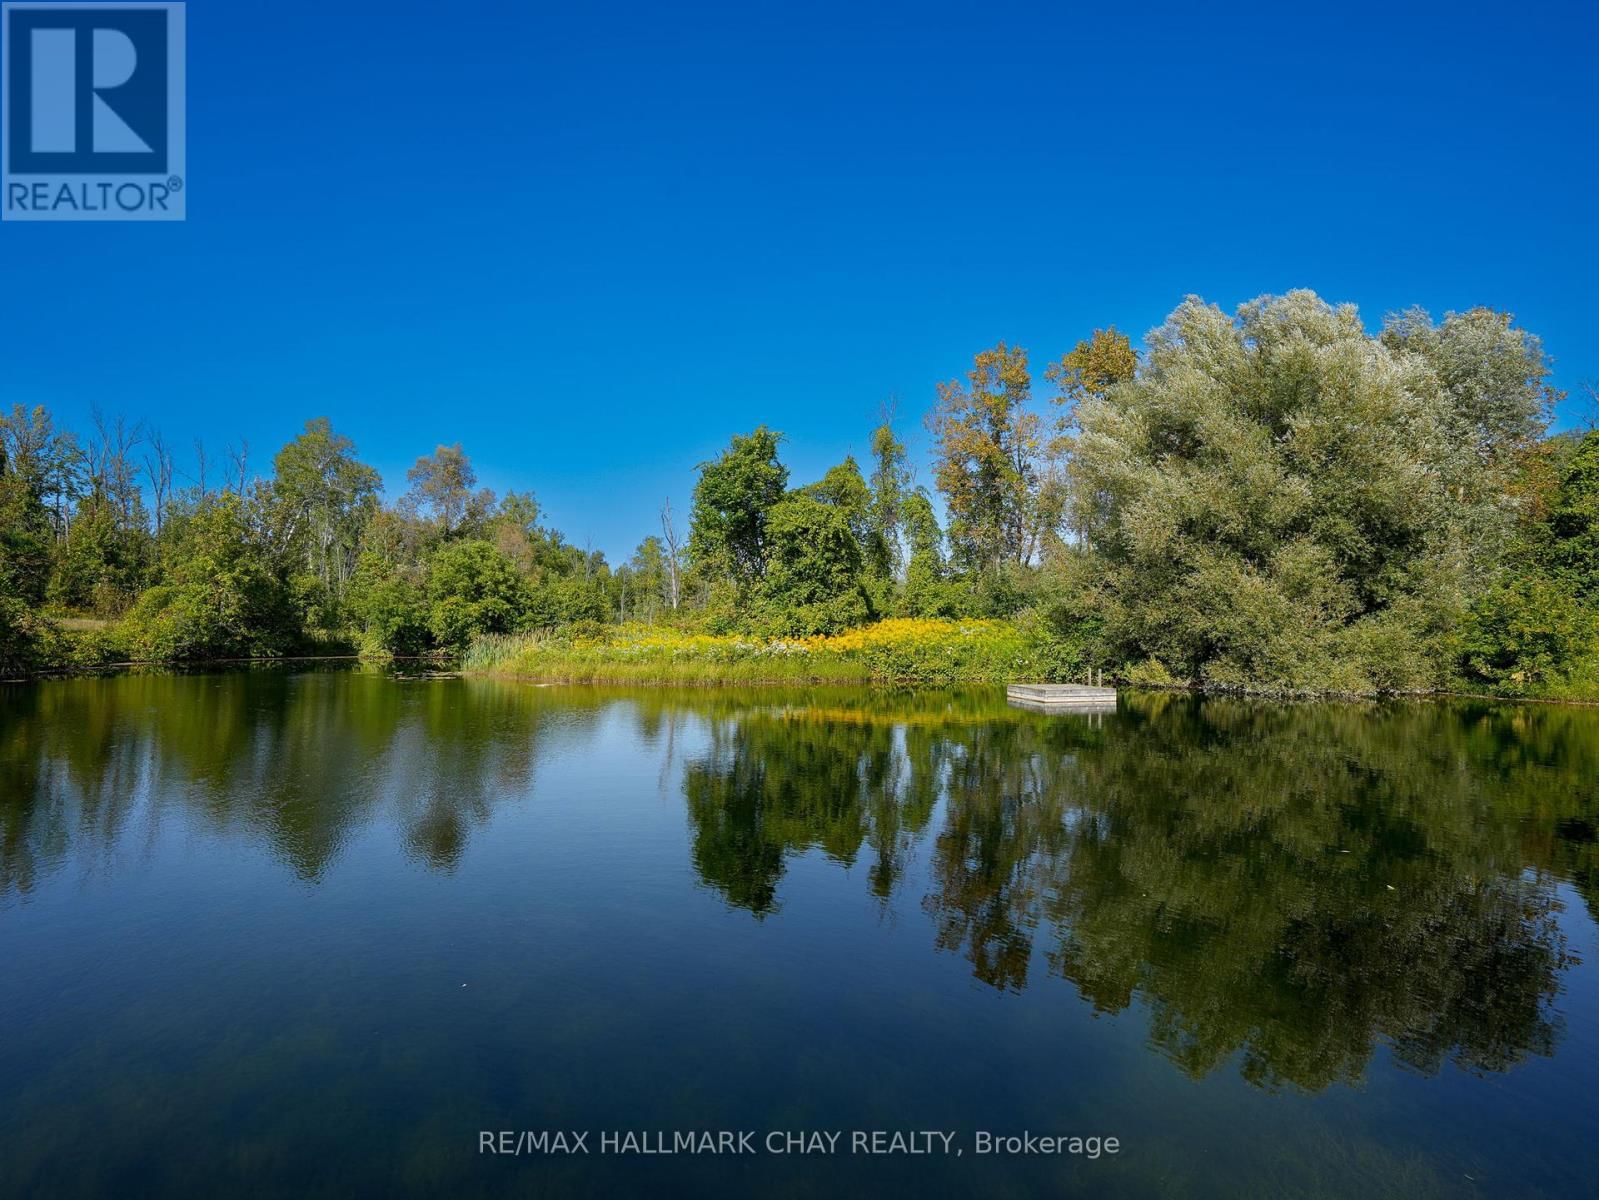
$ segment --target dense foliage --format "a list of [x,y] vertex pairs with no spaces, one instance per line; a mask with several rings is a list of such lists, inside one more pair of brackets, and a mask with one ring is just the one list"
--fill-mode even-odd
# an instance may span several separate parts
[[[1190,298],[1150,335],[1142,354],[1115,329],[1097,330],[1043,370],[1053,394],[1039,400],[1027,350],[1004,343],[978,354],[965,380],[942,385],[929,416],[932,491],[921,485],[890,413],[870,435],[870,464],[849,457],[808,484],[791,481],[780,433],[760,425],[699,468],[686,520],[667,503],[629,561],[614,566],[544,525],[534,496],[484,490],[463,447],[441,445],[409,469],[406,493],[385,504],[379,476],[327,419],[311,420],[258,477],[243,450],[181,471],[159,432],[97,416],[87,439],[58,431],[46,410],[15,408],[0,420],[0,666],[9,671],[130,659],[178,661],[357,649],[374,656],[464,651],[482,638],[524,638],[513,658],[551,663],[575,653],[588,674],[632,676],[617,627],[761,648],[838,635],[887,620],[1010,621],[1047,654],[1025,661],[1046,678],[1099,670],[1131,680],[1285,692],[1426,690],[1462,685],[1520,694],[1599,695],[1599,433],[1547,435],[1554,396],[1541,344],[1505,314],[1481,308],[1436,320],[1412,310],[1369,332],[1354,309],[1297,292],[1247,303],[1232,315]],[[919,660],[898,677],[946,678]],[[965,678],[990,678],[999,667],[969,662]]]
[[1480,565],[1497,559],[1513,515],[1506,488],[1515,460],[1539,428],[1546,368],[1537,345],[1499,315],[1479,311],[1434,325],[1416,314],[1391,322],[1379,338],[1367,334],[1352,307],[1332,308],[1307,292],[1243,306],[1235,320],[1194,300],[1184,304],[1152,338],[1140,373],[1079,408],[1080,435],[1073,458],[1076,510],[1094,573],[1090,586],[1112,648],[1124,658],[1151,658],[1178,677],[1211,683],[1356,690],[1431,688],[1447,676],[1447,631],[1469,601]]
[[581,628],[475,641],[466,659],[467,667],[560,682],[616,682],[697,684],[711,682],[779,682],[886,683],[936,685],[964,682],[1002,683],[1019,678],[1079,677],[1087,662],[1085,645],[1034,616],[1010,620],[889,619],[841,633],[782,638],[692,633],[669,627],[635,625]]

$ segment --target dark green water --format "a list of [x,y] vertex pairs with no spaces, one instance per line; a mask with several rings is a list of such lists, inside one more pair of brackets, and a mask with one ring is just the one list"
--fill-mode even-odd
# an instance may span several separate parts
[[[1599,938],[1599,711],[1424,704],[1291,707],[1139,696],[1106,718],[1032,716],[986,693],[887,698],[856,692],[702,694],[569,690],[345,671],[64,680],[0,689],[0,1194],[22,1196],[676,1195],[1593,1196],[1599,1176]],[[603,1155],[605,1131],[752,1131],[755,1155]],[[977,1132],[1116,1136],[1115,1156],[978,1156]],[[479,1153],[481,1130],[587,1130],[588,1155],[503,1157]],[[951,1155],[851,1154],[855,1131],[951,1132]],[[769,1132],[842,1131],[835,1155],[769,1154]]]

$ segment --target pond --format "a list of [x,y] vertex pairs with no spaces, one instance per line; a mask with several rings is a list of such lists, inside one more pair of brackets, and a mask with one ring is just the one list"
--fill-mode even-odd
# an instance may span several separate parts
[[[1592,1104],[1599,1095],[1599,711],[1451,703],[1285,705],[1125,694],[1115,714],[1044,715],[1008,708],[1000,691],[888,695],[859,690],[707,692],[570,689],[348,669],[51,680],[0,689],[0,1187],[4,1195],[651,1195],[1592,1196],[1599,1168]],[[1101,1141],[997,1143],[1026,1134]]]

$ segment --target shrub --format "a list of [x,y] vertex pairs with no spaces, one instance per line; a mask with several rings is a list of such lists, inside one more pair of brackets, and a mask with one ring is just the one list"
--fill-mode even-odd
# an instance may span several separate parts
[[118,635],[136,658],[165,661],[198,660],[279,655],[293,649],[300,639],[300,625],[292,598],[267,559],[238,497],[224,494],[190,517],[179,552],[164,584],[146,590],[119,626]]
[[606,621],[610,614],[610,605],[604,589],[598,579],[579,575],[571,575],[555,579],[539,590],[547,594],[549,609],[555,622],[596,624]]
[[43,653],[40,622],[29,606],[15,597],[0,595],[0,672],[10,675],[31,672],[43,664]]
[[65,651],[60,660],[73,667],[86,668],[104,667],[127,662],[130,656],[124,642],[115,629],[98,629],[73,633],[65,637]]
[[526,581],[503,551],[485,541],[473,540],[454,543],[439,551],[430,566],[428,578],[428,626],[435,642],[442,647],[464,649],[474,637],[486,634],[509,633],[525,628],[533,601]]
[[1509,580],[1482,597],[1472,608],[1464,624],[1460,641],[1461,666],[1466,676],[1511,694],[1528,694],[1559,678],[1565,669],[1592,654],[1599,631],[1594,612],[1582,604],[1568,587],[1540,576]]
[[358,612],[362,625],[362,653],[370,656],[416,655],[426,652],[432,645],[426,602],[420,588],[404,578],[393,576],[374,582],[363,592]]

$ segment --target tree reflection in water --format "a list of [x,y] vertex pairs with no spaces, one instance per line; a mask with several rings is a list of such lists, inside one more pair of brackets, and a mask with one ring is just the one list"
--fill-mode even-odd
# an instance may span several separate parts
[[985,694],[628,692],[396,680],[378,672],[128,677],[9,689],[0,713],[0,906],[26,896],[67,859],[107,859],[132,826],[179,816],[208,832],[260,842],[301,881],[322,880],[356,832],[380,822],[396,826],[403,849],[430,870],[453,872],[497,805],[528,795],[555,738],[582,754],[600,755],[600,729],[619,718],[664,788],[680,776],[693,866],[703,884],[761,920],[782,911],[784,871],[802,853],[866,867],[866,886],[879,905],[902,898],[928,915],[935,946],[966,956],[978,981],[1005,992],[1068,983],[1099,1011],[1147,1008],[1152,1042],[1187,1073],[1203,1077],[1237,1055],[1250,1082],[1311,1090],[1361,1078],[1379,1043],[1414,1070],[1504,1071],[1529,1055],[1551,1054],[1561,1033],[1554,1000],[1571,955],[1557,918],[1562,895],[1579,895],[1599,916],[1599,713],[1585,710],[1457,704],[1275,705],[1169,696],[1125,697],[1119,714],[1097,721],[1020,712]]
[[373,671],[296,674],[265,670],[223,675],[125,675],[12,689],[5,697],[0,749],[0,898],[30,891],[41,874],[63,861],[75,841],[111,847],[136,813],[176,802],[205,830],[263,841],[301,880],[320,880],[353,833],[377,819],[394,820],[409,852],[430,867],[449,870],[456,863],[472,828],[486,821],[496,799],[525,793],[531,785],[543,724],[558,707],[545,694],[527,689],[450,690]]
[[1430,1073],[1449,1060],[1470,1071],[1504,1071],[1529,1054],[1551,1054],[1560,1030],[1551,1003],[1571,955],[1557,921],[1561,878],[1595,906],[1594,789],[1599,773],[1599,714],[1568,710],[1431,704],[1287,706],[1142,695],[1109,722],[1043,717],[936,696],[901,703],[752,708],[717,721],[709,753],[689,765],[684,779],[699,874],[731,902],[763,916],[777,909],[785,860],[813,848],[847,865],[869,844],[875,856],[871,886],[882,896],[899,886],[901,860],[919,833],[932,828],[930,887],[923,901],[940,948],[964,952],[981,982],[1020,991],[1038,967],[1034,941],[1048,938],[1047,965],[1103,1012],[1148,1005],[1153,1043],[1188,1073],[1202,1077],[1239,1052],[1249,1081],[1314,1090],[1360,1077],[1380,1040],[1406,1065]]

